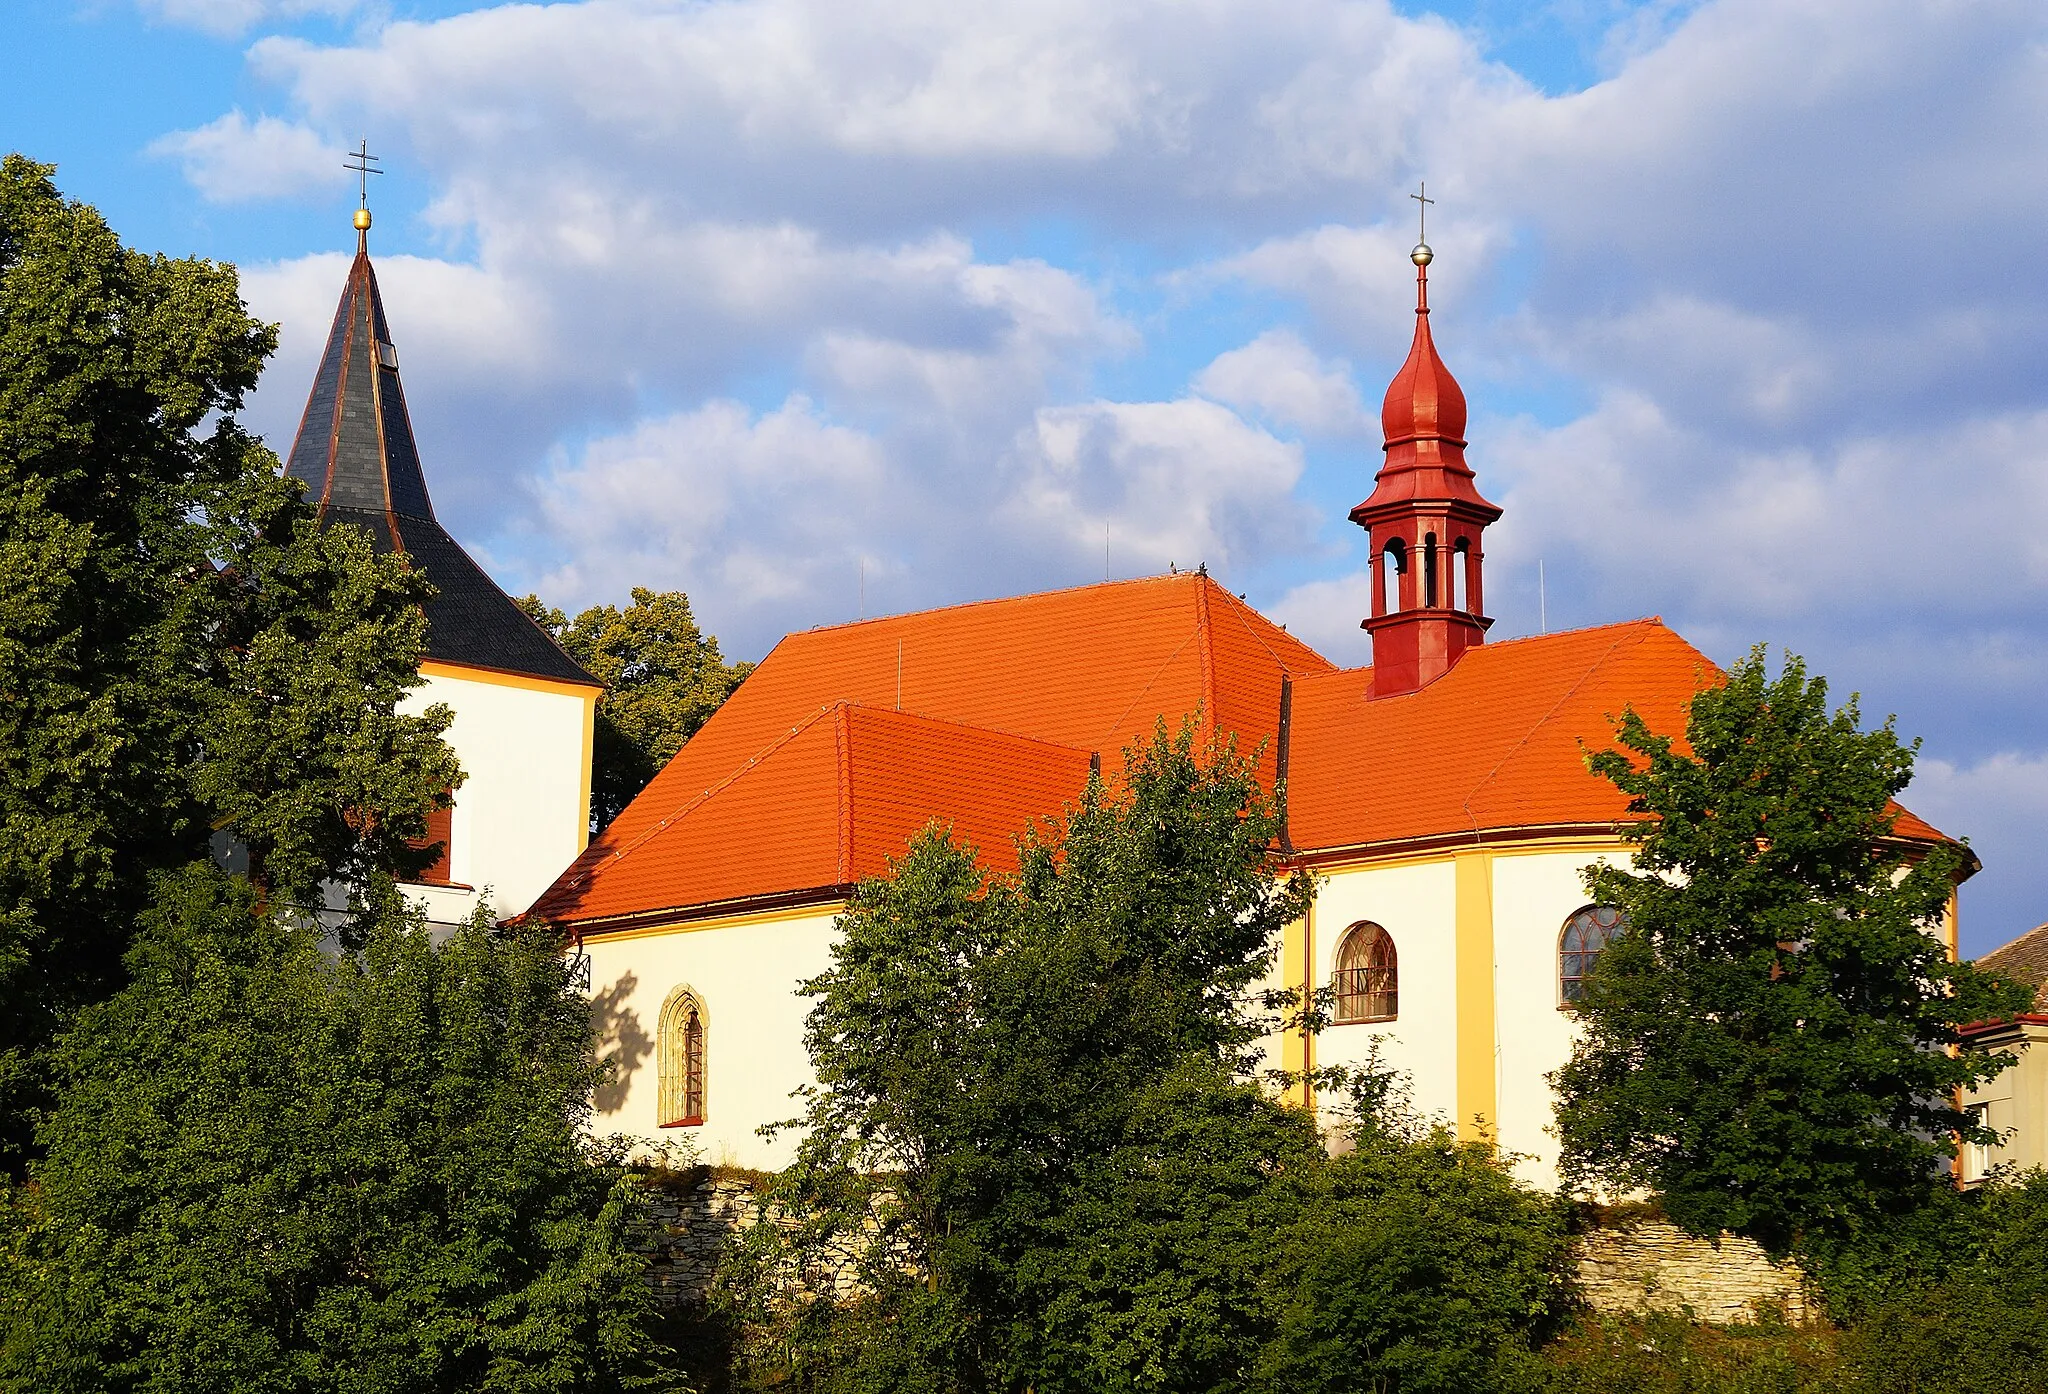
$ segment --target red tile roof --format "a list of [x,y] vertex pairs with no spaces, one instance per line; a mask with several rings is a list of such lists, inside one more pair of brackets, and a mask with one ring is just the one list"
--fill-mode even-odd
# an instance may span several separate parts
[[[1094,754],[1114,773],[1125,747],[1198,710],[1274,770],[1283,676],[1294,682],[1289,750],[1289,840],[1301,852],[1479,837],[1509,829],[1606,827],[1624,813],[1624,798],[1584,767],[1583,750],[1608,743],[1611,717],[1631,705],[1661,730],[1682,731],[1686,701],[1718,670],[1657,619],[1483,645],[1418,693],[1369,701],[1370,669],[1341,670],[1205,577],[1184,574],[978,603],[790,635],[533,909],[591,931],[651,917],[699,915],[748,904],[825,899],[878,870],[933,818],[950,824],[997,868],[1015,865],[1011,839],[1075,799]],[[1924,839],[1941,835],[1908,813],[1899,832]]]

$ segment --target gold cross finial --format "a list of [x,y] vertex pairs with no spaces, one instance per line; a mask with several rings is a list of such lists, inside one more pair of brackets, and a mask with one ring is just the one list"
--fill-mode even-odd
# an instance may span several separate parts
[[365,138],[356,151],[348,152],[345,159],[345,168],[359,174],[359,207],[355,219],[355,225],[359,231],[366,231],[370,225],[370,217],[367,205],[367,178],[372,175],[381,175],[384,171],[376,167],[380,162],[380,158],[369,154]]
[[1408,197],[1418,201],[1418,243],[1426,243],[1426,215],[1427,207],[1436,201],[1426,197],[1426,182],[1418,182],[1418,193]]

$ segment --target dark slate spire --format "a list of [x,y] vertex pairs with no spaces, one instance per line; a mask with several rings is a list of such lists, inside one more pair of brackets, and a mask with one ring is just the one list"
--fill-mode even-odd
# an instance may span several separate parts
[[350,522],[369,530],[379,551],[405,551],[440,592],[427,602],[428,658],[578,683],[593,682],[483,571],[436,521],[418,455],[379,288],[367,250],[367,214],[358,213],[359,242],[287,466],[289,476],[303,481],[324,522]]

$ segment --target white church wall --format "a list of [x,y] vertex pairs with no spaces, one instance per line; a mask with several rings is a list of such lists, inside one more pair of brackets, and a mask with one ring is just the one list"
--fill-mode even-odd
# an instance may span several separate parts
[[1496,971],[1496,1090],[1500,1141],[1505,1150],[1531,1157],[1518,1168],[1525,1181],[1547,1188],[1557,1183],[1558,1141],[1551,1131],[1556,1099],[1546,1077],[1568,1059],[1576,1029],[1572,1014],[1560,1007],[1558,944],[1566,919],[1589,902],[1580,873],[1597,858],[1582,849],[1553,852],[1507,853],[1493,859],[1494,948]]
[[[446,736],[468,777],[455,795],[450,834],[450,879],[488,897],[501,917],[522,912],[582,850],[588,839],[591,724],[598,689],[429,661],[423,668],[424,682],[407,696],[402,709],[416,713],[437,702],[446,703],[455,715]],[[443,918],[447,893],[419,887],[420,895],[434,897],[430,918]]]
[[1392,1022],[1332,1024],[1317,1039],[1314,1058],[1319,1066],[1364,1064],[1376,1037],[1381,1040],[1381,1061],[1409,1075],[1416,1105],[1426,1114],[1441,1113],[1447,1121],[1456,1115],[1455,888],[1453,863],[1449,859],[1340,870],[1327,874],[1314,908],[1314,969],[1318,987],[1330,985],[1339,945],[1349,925],[1368,920],[1381,925],[1394,940],[1398,957],[1399,985],[1398,1016]]
[[[776,1171],[793,1161],[796,1141],[791,1133],[770,1143],[755,1135],[757,1126],[793,1117],[801,1108],[790,1094],[813,1079],[803,1040],[803,1023],[811,1002],[797,995],[798,984],[828,969],[835,935],[836,906],[700,927],[690,926],[588,942],[592,994],[597,1003],[602,1049],[620,1062],[619,1079],[598,1095],[595,1132],[627,1134],[654,1142],[681,1140],[694,1144],[708,1163]],[[659,1019],[663,1002],[678,985],[696,992],[706,1017],[705,1121],[696,1127],[666,1129],[659,1126]]]

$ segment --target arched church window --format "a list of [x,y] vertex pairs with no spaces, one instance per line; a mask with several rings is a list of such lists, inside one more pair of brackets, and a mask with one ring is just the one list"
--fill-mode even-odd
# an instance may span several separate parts
[[1473,612],[1470,602],[1470,542],[1468,538],[1460,537],[1454,544],[1448,578],[1448,603],[1452,609],[1468,613]]
[[1560,938],[1559,964],[1560,1002],[1568,1005],[1582,1000],[1586,980],[1591,974],[1599,955],[1626,925],[1626,918],[1618,907],[1592,904],[1577,911],[1566,922]]
[[1433,531],[1425,534],[1423,546],[1423,608],[1433,609],[1439,606],[1439,577],[1440,569],[1438,540]]
[[664,1127],[695,1126],[704,1123],[706,1091],[706,1015],[701,1000],[687,987],[679,987],[670,994],[663,1007],[659,1024],[659,1125]]
[[1398,957],[1393,938],[1384,928],[1368,920],[1351,925],[1339,945],[1333,983],[1336,999],[1335,1021],[1340,1022],[1384,1021],[1394,1019],[1398,1013]]

